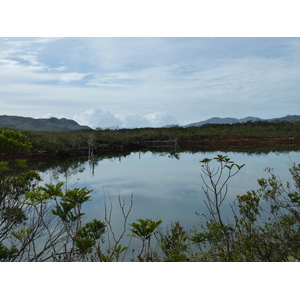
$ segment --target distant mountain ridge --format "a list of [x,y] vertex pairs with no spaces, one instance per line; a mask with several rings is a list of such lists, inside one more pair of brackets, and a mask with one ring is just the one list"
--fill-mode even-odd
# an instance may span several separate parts
[[[81,125],[74,120],[63,118],[59,119],[54,117],[48,118],[37,118],[16,116],[0,115],[0,127],[2,127],[24,131],[66,131],[87,130],[91,130],[89,126]],[[263,119],[256,117],[249,116],[244,118],[239,119],[230,117],[224,118],[214,117],[203,121],[191,123],[180,127],[184,127],[201,126],[207,124],[225,124],[244,123],[249,121],[253,122],[260,121],[277,122],[281,122],[285,121],[292,122],[300,121],[300,115],[288,115],[284,117],[268,119]],[[167,125],[163,127],[168,127],[179,126],[174,124],[175,125]]]
[[76,121],[64,118],[59,119],[54,117],[48,119],[44,118],[37,119],[29,117],[11,116],[6,115],[2,115],[0,118],[0,127],[2,127],[19,130],[26,131],[63,131],[84,130],[91,129],[90,127],[86,126],[79,125]]
[[203,121],[191,123],[187,125],[183,126],[184,127],[201,126],[205,124],[225,124],[244,123],[249,121],[253,122],[260,121],[277,122],[281,122],[285,121],[292,122],[300,121],[300,116],[298,115],[287,115],[287,116],[279,118],[265,119],[263,119],[256,117],[249,116],[249,117],[239,119],[230,117],[224,118],[214,117]]

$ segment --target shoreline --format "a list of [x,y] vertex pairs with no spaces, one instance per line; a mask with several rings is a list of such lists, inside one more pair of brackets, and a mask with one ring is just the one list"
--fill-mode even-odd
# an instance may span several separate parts
[[220,148],[224,149],[228,148],[233,149],[244,149],[256,147],[265,147],[286,145],[287,146],[300,145],[300,138],[250,138],[235,136],[230,136],[230,137],[219,139],[188,140],[176,141],[178,140],[152,141],[133,142],[127,145],[110,145],[104,144],[91,148],[73,149],[62,151],[33,151],[30,153],[13,153],[1,156],[0,160],[9,161],[16,159],[23,159],[29,161],[39,161],[55,159],[63,159],[75,157],[89,156],[93,155],[111,153],[118,153],[124,151],[132,151],[147,148],[180,147],[215,148]]

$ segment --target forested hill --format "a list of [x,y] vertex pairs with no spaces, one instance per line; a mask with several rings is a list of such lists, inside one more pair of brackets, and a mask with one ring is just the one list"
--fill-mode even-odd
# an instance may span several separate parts
[[91,129],[90,127],[86,126],[79,125],[78,123],[73,120],[63,118],[59,119],[53,117],[48,119],[36,119],[29,117],[12,116],[2,115],[0,118],[0,127],[8,128],[13,129],[25,131],[65,131],[82,130]]
[[266,119],[262,119],[257,117],[247,117],[242,119],[230,118],[232,117],[224,118],[214,117],[206,120],[189,124],[184,126],[185,127],[199,126],[207,124],[227,124],[244,123],[249,121],[254,122],[258,121],[279,122],[293,122],[300,121],[300,115],[287,115],[287,116],[279,118]]

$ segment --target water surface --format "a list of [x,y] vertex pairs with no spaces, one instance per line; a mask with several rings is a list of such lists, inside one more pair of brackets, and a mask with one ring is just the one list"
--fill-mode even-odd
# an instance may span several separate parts
[[[229,191],[224,206],[224,211],[230,213],[229,204],[233,202],[237,194],[243,194],[247,191],[258,189],[257,179],[268,176],[264,171],[264,167],[271,167],[285,181],[290,179],[288,168],[291,167],[292,162],[300,163],[300,151],[282,152],[272,152],[261,154],[252,154],[232,152],[178,152],[173,155],[166,152],[153,152],[149,151],[144,153],[138,152],[133,152],[125,156],[117,156],[113,158],[95,158],[96,162],[93,166],[89,161],[73,162],[73,174],[66,177],[66,169],[69,173],[72,168],[54,167],[43,172],[44,183],[55,179],[67,181],[69,187],[87,187],[92,190],[92,200],[84,205],[87,221],[95,218],[104,219],[104,202],[113,204],[113,222],[116,229],[122,225],[122,217],[120,213],[118,202],[119,197],[129,205],[132,196],[133,205],[128,222],[141,218],[163,219],[165,225],[178,221],[188,228],[192,227],[199,219],[194,212],[205,213],[206,208],[203,202],[205,196],[202,189],[203,183],[201,179],[201,165],[199,161],[207,157],[212,158],[219,154],[226,155],[239,165],[246,164],[237,175],[232,178],[229,183]],[[61,173],[56,173],[59,168]]]

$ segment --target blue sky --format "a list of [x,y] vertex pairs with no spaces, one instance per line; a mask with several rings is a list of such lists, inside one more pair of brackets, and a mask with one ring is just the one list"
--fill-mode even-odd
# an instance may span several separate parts
[[0,91],[1,115],[16,115],[34,117],[48,117],[52,116],[70,118],[93,127],[120,126],[118,127],[151,126],[161,126],[172,123],[183,125],[215,117],[232,117],[241,118],[249,116],[264,118],[282,117],[288,114],[300,114],[299,104],[300,86],[300,38],[228,37],[213,38],[207,37],[128,37],[111,37],[27,38],[5,37],[0,39]]

